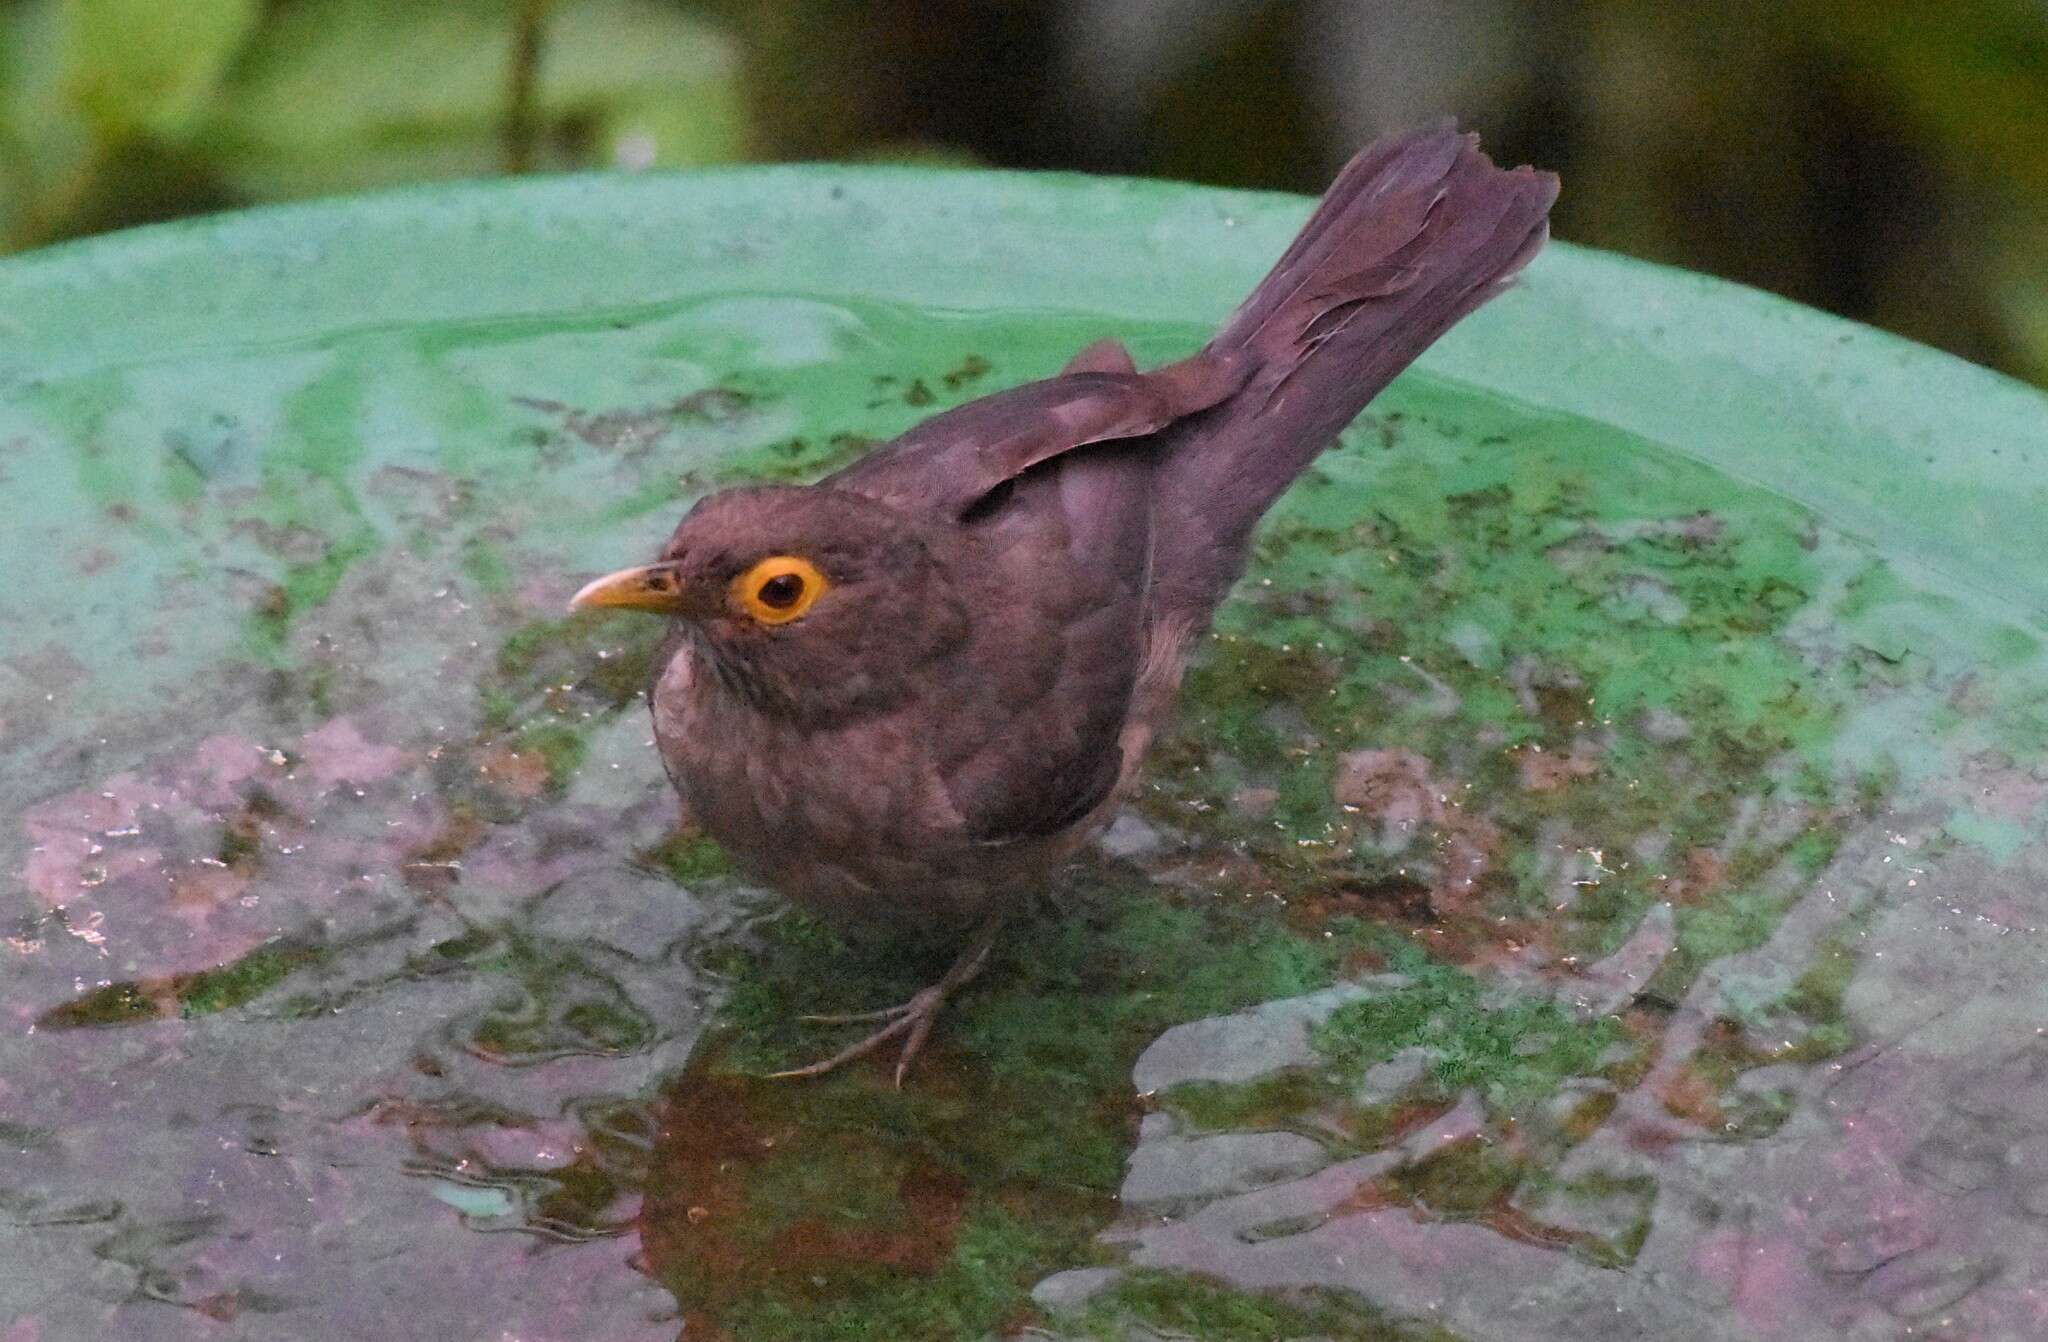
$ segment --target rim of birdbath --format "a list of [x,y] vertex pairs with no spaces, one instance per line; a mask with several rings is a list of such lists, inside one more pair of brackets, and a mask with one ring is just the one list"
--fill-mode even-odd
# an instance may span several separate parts
[[[164,353],[302,343],[342,330],[419,322],[505,320],[566,310],[626,312],[707,294],[799,291],[965,311],[1048,307],[1116,319],[1213,323],[1256,281],[1301,223],[1311,202],[1302,197],[1096,175],[798,164],[635,175],[593,174],[421,186],[375,195],[272,206],[114,233],[0,261],[0,388],[69,368],[145,363]],[[1421,359],[1420,369],[1529,406],[1609,423],[1793,498],[1923,569],[1922,578],[2011,604],[2038,626],[2048,610],[2048,394],[1960,359],[1741,285],[1559,242],[1547,249],[1512,293],[1460,326]]]

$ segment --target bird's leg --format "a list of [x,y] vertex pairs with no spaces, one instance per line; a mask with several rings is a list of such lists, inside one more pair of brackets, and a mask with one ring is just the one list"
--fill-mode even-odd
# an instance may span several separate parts
[[898,1036],[904,1038],[893,1078],[899,1089],[913,1059],[922,1048],[941,1009],[950,996],[981,973],[1005,918],[999,913],[985,920],[942,977],[903,1003],[876,1011],[838,1016],[807,1016],[802,1019],[821,1023],[888,1022],[872,1034],[829,1057],[813,1064],[770,1074],[772,1078],[797,1078],[818,1076],[875,1051]]

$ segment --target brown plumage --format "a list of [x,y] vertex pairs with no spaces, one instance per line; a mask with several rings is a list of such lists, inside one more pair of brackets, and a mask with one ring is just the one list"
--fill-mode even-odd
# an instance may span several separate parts
[[1286,487],[1382,387],[1457,320],[1505,288],[1543,244],[1556,178],[1526,169],[1500,171],[1448,124],[1376,142],[1348,164],[1274,270],[1198,354],[1142,374],[1112,340],[1083,349],[1059,376],[1009,389],[936,416],[817,485],[740,487],[698,501],[653,564],[594,581],[576,603],[652,609],[676,617],[651,696],[659,752],[693,815],[745,866],[794,901],[840,923],[973,934],[946,978],[902,1006],[856,1018],[885,1022],[873,1035],[802,1073],[820,1072],[901,1036],[898,1081],[948,993],[976,973],[1002,918],[1112,816],[1170,708],[1190,646],[1243,566],[1254,526]]

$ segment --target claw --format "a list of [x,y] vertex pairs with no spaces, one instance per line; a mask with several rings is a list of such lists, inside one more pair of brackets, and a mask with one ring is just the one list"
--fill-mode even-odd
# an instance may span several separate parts
[[874,1011],[839,1015],[807,1015],[800,1018],[808,1022],[835,1024],[887,1021],[880,1029],[825,1059],[802,1067],[769,1073],[770,1080],[817,1077],[873,1052],[899,1036],[905,1036],[894,1073],[895,1086],[900,1089],[911,1064],[928,1039],[936,1019],[951,994],[981,973],[1003,920],[998,915],[987,920],[941,979],[898,1005]]
[[[875,1051],[892,1038],[911,1028],[912,1018],[906,1013],[882,1029],[829,1057],[806,1066],[770,1073],[769,1079],[789,1079],[810,1077],[822,1075],[842,1065]],[[898,1088],[913,1051],[907,1043],[904,1052],[899,1058],[897,1073]]]
[[912,1004],[907,1002],[872,1011],[840,1014],[807,1014],[797,1017],[802,1022],[816,1024],[850,1024],[889,1020],[899,1017],[912,1009]]

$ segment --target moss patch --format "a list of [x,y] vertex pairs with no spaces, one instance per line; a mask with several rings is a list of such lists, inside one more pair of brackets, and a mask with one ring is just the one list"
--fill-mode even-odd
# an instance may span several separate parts
[[877,445],[877,440],[856,434],[836,433],[822,439],[791,437],[723,460],[713,483],[720,486],[752,482],[805,483],[853,462]]
[[46,1012],[36,1020],[39,1027],[59,1029],[129,1024],[171,1016],[194,1017],[207,1015],[245,1005],[272,989],[297,970],[327,958],[327,949],[311,945],[281,942],[261,947],[226,965],[207,970],[108,984]]
[[1459,970],[1431,962],[1411,947],[1400,947],[1396,965],[1410,983],[1339,1007],[1310,1037],[1318,1051],[1345,1077],[1361,1078],[1366,1069],[1409,1047],[1426,1048],[1433,1057],[1426,1088],[1446,1100],[1468,1089],[1477,1090],[1492,1111],[1514,1114],[1550,1096],[1565,1078],[1595,1074],[1608,1051],[1627,1037],[1619,1022],[1610,1017],[1582,1020],[1553,1000],[1524,995],[1490,996],[1477,979]]
[[487,958],[470,960],[469,969],[489,971],[503,986],[491,1005],[473,1021],[463,1046],[492,1061],[517,1065],[570,1055],[611,1056],[637,1052],[657,1036],[656,1026],[615,979],[578,944],[502,928]]
[[[1181,721],[1155,756],[1153,814],[1244,852],[1260,879],[1305,911],[1333,907],[1435,928],[1454,958],[1505,939],[1538,938],[1575,961],[1610,953],[1654,901],[1677,904],[1682,952],[1658,986],[1678,994],[1708,960],[1758,943],[1859,812],[1858,799],[1836,781],[1829,750],[1852,691],[1786,635],[1814,595],[1839,580],[1810,548],[1809,521],[1798,508],[1685,465],[1654,459],[1623,435],[1576,425],[1570,434],[1465,403],[1452,422],[1426,393],[1379,417],[1386,437],[1325,456],[1262,532],[1252,573],[1190,674]],[[1242,797],[1270,795],[1264,823],[1247,824]],[[1645,510],[1651,495],[1690,499],[1682,513]]]
[[1323,1289],[1257,1293],[1236,1290],[1210,1278],[1134,1269],[1090,1302],[1080,1317],[1089,1337],[1119,1342],[1164,1336],[1198,1338],[1205,1342],[1274,1342],[1278,1339],[1327,1337],[1335,1342],[1456,1342],[1455,1335],[1435,1325],[1396,1321],[1355,1295]]
[[716,842],[700,834],[678,832],[663,843],[639,853],[639,860],[643,865],[660,870],[679,885],[688,886],[730,875],[734,870],[731,859]]
[[1067,917],[1019,928],[1002,942],[984,981],[962,997],[899,1092],[888,1080],[893,1054],[806,1084],[764,1080],[759,1073],[829,1053],[842,1034],[798,1022],[801,1013],[855,1010],[905,998],[944,967],[945,950],[864,952],[798,915],[769,922],[757,947],[720,962],[733,979],[723,1025],[670,1095],[664,1149],[690,1154],[659,1180],[644,1225],[654,1270],[685,1301],[737,1337],[938,1339],[980,1335],[1029,1316],[1029,1286],[1054,1269],[1095,1256],[1090,1237],[1111,1218],[1138,1112],[1128,1073],[1138,1051],[1169,1024],[1327,985],[1364,934],[1301,940],[1263,909],[1234,902],[1168,900],[1106,866],[1083,874]]

